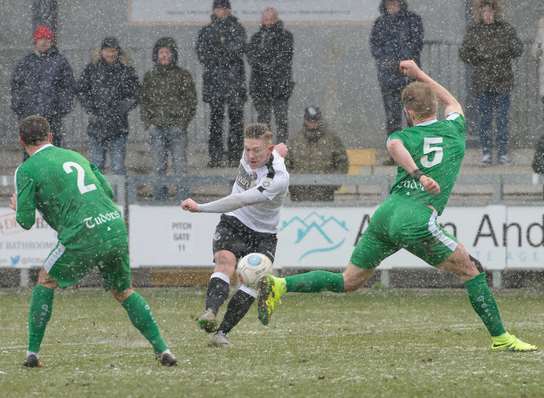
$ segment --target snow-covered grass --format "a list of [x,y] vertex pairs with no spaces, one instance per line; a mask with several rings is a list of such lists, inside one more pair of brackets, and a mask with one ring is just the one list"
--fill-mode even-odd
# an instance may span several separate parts
[[[45,337],[41,355],[45,367],[41,369],[23,369],[21,365],[26,347],[26,325],[29,291],[0,290],[0,396],[80,397],[85,396],[117,397],[192,396],[212,397],[267,396],[306,397],[437,397],[544,397],[543,368],[544,352],[520,354],[490,352],[487,333],[472,310],[463,290],[368,290],[352,295],[287,295],[268,328],[261,326],[253,309],[231,334],[232,349],[208,348],[206,335],[196,328],[194,319],[203,307],[204,291],[192,289],[141,289],[141,293],[148,299],[165,336],[179,359],[178,368],[162,368],[156,362],[146,342],[130,324],[123,309],[106,292],[91,289],[61,291],[56,295],[52,319]],[[544,347],[544,291],[498,291],[497,296],[507,328],[525,340]]]

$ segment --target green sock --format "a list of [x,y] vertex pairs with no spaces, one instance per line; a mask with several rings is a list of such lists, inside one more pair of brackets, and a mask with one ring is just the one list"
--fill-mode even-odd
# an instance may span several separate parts
[[323,271],[313,271],[296,275],[289,276],[285,277],[287,290],[289,292],[302,292],[307,293],[318,292],[325,290],[339,293],[344,291],[344,282],[342,273],[338,273]]
[[133,292],[122,304],[128,314],[129,318],[133,324],[150,343],[156,353],[161,353],[168,349],[168,347],[161,335],[157,324],[153,316],[149,305],[143,297],[136,292]]
[[488,285],[485,272],[480,274],[465,282],[465,286],[467,290],[470,301],[474,309],[485,325],[492,337],[493,336],[498,336],[506,332],[502,322],[497,304],[491,291]]
[[47,324],[51,317],[53,304],[54,293],[54,289],[48,288],[39,284],[33,288],[29,311],[28,324],[28,351],[31,352],[38,353],[44,336]]

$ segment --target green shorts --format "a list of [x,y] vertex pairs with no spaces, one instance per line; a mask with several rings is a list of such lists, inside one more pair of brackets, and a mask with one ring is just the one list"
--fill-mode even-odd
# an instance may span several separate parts
[[383,260],[401,249],[405,249],[433,266],[437,266],[447,259],[456,248],[458,243],[455,237],[446,232],[437,222],[437,212],[426,206],[409,199],[391,195],[376,211],[372,216],[368,227],[358,242],[352,254],[351,263],[361,268],[368,269],[376,268]]
[[131,272],[129,260],[128,247],[126,242],[122,241],[118,244],[111,244],[98,247],[92,249],[78,250],[66,248],[59,242],[46,259],[43,266],[53,280],[54,279],[61,288],[65,288],[76,284],[95,267],[98,267],[103,279],[105,289],[121,292],[131,287]]

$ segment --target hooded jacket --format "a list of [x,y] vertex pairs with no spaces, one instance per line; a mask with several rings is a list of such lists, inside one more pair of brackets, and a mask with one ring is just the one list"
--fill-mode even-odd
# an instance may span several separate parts
[[[197,96],[194,82],[190,73],[177,65],[179,56],[178,49],[174,39],[167,37],[160,39],[155,43],[152,54],[154,66],[152,70],[145,73],[143,83],[141,101],[141,117],[146,129],[153,125],[159,127],[178,127],[185,130],[195,116],[197,105]],[[168,65],[160,65],[158,61],[158,53],[161,48],[169,48],[172,54],[172,62]]]
[[88,134],[97,135],[103,138],[128,134],[128,112],[136,106],[139,87],[139,80],[134,68],[128,65],[128,59],[121,49],[117,61],[112,64],[107,63],[100,57],[100,51],[94,53],[91,61],[85,68],[78,82],[79,99],[84,109],[89,115],[89,123]]
[[30,115],[40,115],[46,118],[63,117],[73,109],[73,102],[76,86],[72,69],[65,57],[61,55],[56,47],[52,46],[46,53],[39,53],[34,51],[23,58],[17,65],[11,78],[11,107],[20,119]]
[[233,15],[220,19],[212,15],[210,24],[206,25],[199,31],[196,46],[196,52],[199,60],[203,67],[203,101],[209,103],[216,101],[222,101],[243,103],[247,100],[246,79],[243,56],[245,51],[247,36],[244,28]]
[[[343,174],[347,173],[349,164],[346,149],[340,138],[336,134],[332,132],[321,122],[318,129],[314,130],[304,127],[288,142],[289,152],[286,160],[286,164],[290,172],[300,174]],[[305,201],[330,200],[334,200],[334,191],[339,187],[333,186],[292,186],[290,189],[292,200]]]
[[270,100],[273,99],[289,99],[293,88],[292,75],[293,48],[294,44],[293,35],[285,29],[282,21],[278,21],[273,25],[269,27],[261,26],[260,30],[253,35],[247,48],[247,55],[249,63],[251,67],[250,88],[250,94],[254,101],[261,98]]
[[459,53],[460,59],[474,67],[472,79],[472,83],[476,93],[491,92],[506,94],[510,92],[513,86],[514,78],[512,67],[512,59],[520,57],[523,51],[523,44],[518,37],[514,28],[508,23],[497,16],[494,22],[488,25],[481,22],[474,23],[467,28]]
[[375,59],[378,73],[378,79],[382,87],[391,88],[401,88],[408,84],[408,79],[399,71],[399,64],[401,60],[412,59],[419,65],[420,63],[420,55],[423,48],[423,40],[424,30],[422,21],[420,16],[408,10],[408,6],[406,0],[398,0],[400,5],[400,10],[397,14],[393,15],[387,13],[385,5],[386,0],[382,0],[379,7],[380,15],[375,21],[370,34],[370,47],[372,55]]

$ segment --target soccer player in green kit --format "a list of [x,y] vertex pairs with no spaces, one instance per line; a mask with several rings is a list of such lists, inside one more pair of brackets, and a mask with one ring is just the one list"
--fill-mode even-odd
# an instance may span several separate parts
[[30,229],[35,222],[35,211],[39,211],[47,222],[58,234],[58,243],[46,259],[39,273],[38,281],[32,292],[28,323],[28,349],[24,367],[42,367],[38,352],[52,311],[55,287],[65,288],[75,284],[94,267],[98,267],[104,280],[104,287],[112,292],[114,298],[125,308],[132,323],[151,344],[158,359],[163,366],[174,366],[177,362],[161,335],[157,324],[145,299],[132,289],[129,261],[127,232],[123,218],[113,201],[113,192],[109,184],[97,168],[79,153],[51,145],[52,137],[47,120],[39,116],[29,116],[20,123],[20,142],[29,157],[15,172],[16,193],[12,197],[10,207],[16,211],[16,220],[23,229]]
[[[464,282],[471,304],[491,335],[491,350],[534,351],[538,347],[524,342],[507,332],[503,325],[498,308],[480,263],[459,243],[437,223],[437,216],[442,213],[459,173],[465,150],[465,122],[461,105],[449,92],[420,69],[415,62],[408,60],[400,63],[401,70],[408,76],[417,80],[405,88],[402,94],[402,100],[409,127],[390,135],[387,142],[388,152],[399,166],[396,180],[389,196],[374,213],[367,229],[355,247],[348,265],[343,274],[323,271],[316,271],[280,278],[268,276],[260,281],[258,287],[258,315],[263,324],[267,325],[283,294],[287,292],[299,292],[308,293],[326,290],[334,292],[348,292],[356,290],[368,280],[382,260],[403,248],[439,269],[452,272]],[[437,98],[445,108],[446,120],[437,120]]]

